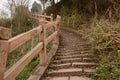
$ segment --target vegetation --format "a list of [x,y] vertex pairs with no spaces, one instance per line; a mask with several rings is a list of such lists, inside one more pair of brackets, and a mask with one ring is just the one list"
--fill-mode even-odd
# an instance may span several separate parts
[[31,11],[31,12],[35,12],[40,13],[42,12],[42,8],[40,4],[39,4],[35,1],[32,6]]
[[[110,22],[109,20],[101,19],[99,21],[95,22],[94,26],[89,30],[88,31],[89,35],[87,35],[87,36],[89,40],[92,45],[92,49],[94,53],[94,56],[95,54],[97,58],[98,56],[99,64],[100,64],[99,67],[96,67],[97,72],[90,75],[94,78],[100,80],[105,80],[109,79],[114,80],[119,80],[120,74],[120,61],[119,52],[118,54],[120,47],[120,34],[119,36],[120,32],[119,27],[119,23],[115,21],[114,23],[114,21]],[[93,33],[90,33],[91,32]]]
[[8,11],[12,14],[9,14],[10,16],[11,17],[7,16],[7,12],[6,14],[3,10],[1,16],[5,16],[4,17],[0,17],[0,26],[6,27],[11,29],[12,34],[11,37],[26,31],[32,28],[32,20],[30,18],[30,14],[29,7],[28,7],[30,4],[30,0],[15,0],[17,1],[12,0],[8,0],[8,4],[7,2],[5,7],[7,7]]
[[[63,27],[69,27],[77,30],[81,32],[85,36],[84,39],[88,40],[92,45],[92,49],[95,56],[98,57],[99,65],[100,66],[96,67],[97,72],[95,73],[90,74],[89,76],[96,80],[119,80],[120,78],[120,28],[119,30],[120,26],[120,0],[62,0],[56,4],[55,5],[55,0],[39,0],[42,2],[43,8],[44,10],[45,8],[45,3],[50,2],[51,6],[47,8],[44,12],[50,15],[52,12],[54,16],[54,17],[58,14],[60,14],[62,16],[61,25]],[[19,1],[22,1],[21,4],[17,5],[19,3],[13,4],[14,0],[10,0],[13,1],[13,3],[9,2],[9,9],[11,13],[11,18],[6,18],[0,17],[0,26],[11,28],[12,32],[12,36],[14,36],[18,34],[26,31],[32,28],[32,21],[30,18],[30,12],[28,8],[29,2],[29,0],[25,1],[28,4],[27,5],[22,2],[25,2],[21,0]],[[16,50],[17,51],[12,52],[12,55],[9,55],[7,67],[9,68],[11,66],[23,56],[33,47],[35,46],[38,40],[39,39],[35,39],[35,41],[31,41],[33,40],[27,42],[27,43]],[[17,80],[26,80],[33,71],[33,68],[36,67],[39,62],[38,58],[35,58],[31,63],[27,65],[27,66],[16,79]],[[40,12],[41,10],[41,6],[35,2],[32,7],[31,11],[34,12]],[[6,14],[4,12],[0,15],[2,16],[6,16]],[[48,46],[48,52],[50,48]],[[33,44],[32,42],[33,42],[35,43]]]
[[[47,8],[45,12],[49,14],[49,13],[53,13],[54,15],[59,14],[62,16],[61,25],[63,27],[69,27],[75,29],[79,31],[84,35],[84,39],[90,41],[88,42],[92,44],[92,48],[91,48],[94,54],[98,59],[99,63],[99,65],[100,66],[96,67],[97,72],[89,75],[91,77],[95,80],[119,80],[120,78],[120,28],[119,30],[120,26],[120,14],[119,16],[120,8],[120,1],[118,0],[66,0],[61,0],[60,2],[54,5]],[[69,6],[70,5],[72,6]]]
[[33,73],[36,67],[39,63],[39,59],[37,58],[36,58],[32,60],[24,69],[16,78],[16,80],[27,80]]

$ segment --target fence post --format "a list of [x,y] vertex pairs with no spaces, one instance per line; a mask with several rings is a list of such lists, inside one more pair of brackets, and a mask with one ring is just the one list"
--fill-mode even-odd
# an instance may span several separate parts
[[3,80],[4,79],[4,75],[6,67],[7,58],[9,46],[8,40],[10,37],[10,30],[6,28],[0,27],[0,80]]
[[57,31],[58,32],[54,40],[54,44],[59,44],[59,34],[60,22],[61,18],[58,14],[56,19],[55,26],[55,31]]
[[45,40],[46,36],[46,32],[44,24],[42,24],[42,31],[39,35],[39,38],[40,42],[43,42],[43,47],[40,53],[40,66],[45,66],[46,64],[46,41]]
[[[46,16],[46,13],[42,14],[45,16]],[[43,17],[44,20],[47,20],[45,19],[47,18]]]
[[59,31],[60,27],[60,22],[61,18],[58,14],[56,19],[57,23],[56,25],[57,31]]
[[53,14],[49,15],[51,16],[50,20],[52,23],[53,19]]

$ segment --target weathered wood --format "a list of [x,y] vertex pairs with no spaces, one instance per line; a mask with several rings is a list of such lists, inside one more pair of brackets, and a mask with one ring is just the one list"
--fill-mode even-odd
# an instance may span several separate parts
[[[46,16],[46,13],[42,14],[45,16]],[[43,17],[44,20],[47,20],[45,19],[47,18]]]
[[50,20],[52,23],[53,19],[53,14],[51,14],[51,18]]
[[44,19],[39,19],[39,21],[38,19],[39,23],[48,23],[51,22]]
[[4,71],[5,73],[7,59],[8,51],[8,41],[2,40],[0,40],[0,80],[3,80],[4,76]]
[[52,17],[50,16],[42,15],[34,13],[33,15],[32,13],[32,17],[37,17],[42,18],[46,18],[50,19]]
[[55,22],[50,22],[46,24],[45,25],[45,29],[48,29],[55,26]]
[[40,52],[43,47],[43,43],[42,42],[40,43],[27,54],[22,58],[14,65],[12,66],[14,67],[12,67],[8,70],[5,72],[5,75],[4,80],[14,80],[16,76],[20,73],[29,62]]
[[10,29],[5,28],[1,27],[0,28],[0,80],[3,80],[4,76],[4,74],[6,67],[7,58],[9,45],[8,40],[10,37]]
[[[61,18],[58,14],[56,19],[55,26],[55,30],[58,32],[59,32],[60,22]],[[55,36],[53,44],[59,44],[59,33],[56,34],[58,35]]]
[[50,41],[55,40],[53,39],[57,36],[58,32],[56,31],[46,39],[46,46]]
[[39,34],[39,41],[42,42],[43,42],[43,47],[40,53],[39,52],[40,58],[40,64],[41,66],[45,66],[46,64],[46,42],[45,44],[46,32],[45,27],[46,26],[42,25],[43,30],[42,28],[43,31]]
[[60,22],[61,18],[58,14],[56,20],[56,28],[58,32],[60,28]]
[[59,39],[58,36],[58,32],[54,38],[53,44],[59,44],[59,40],[58,42]]
[[6,40],[10,38],[11,33],[10,29],[6,28],[0,26],[0,39],[2,40]]
[[52,59],[52,58],[55,54],[58,48],[59,44],[55,45],[53,45],[50,51],[47,56],[47,65],[45,66],[39,66],[38,68],[32,76],[30,76],[28,80],[40,80],[43,75],[45,71],[49,65]]
[[10,46],[9,44],[9,52],[11,52],[23,44],[27,41],[29,40],[34,36],[38,34],[42,31],[42,26],[40,26],[38,27],[33,29],[25,33],[23,33],[15,37],[10,39],[9,42]]

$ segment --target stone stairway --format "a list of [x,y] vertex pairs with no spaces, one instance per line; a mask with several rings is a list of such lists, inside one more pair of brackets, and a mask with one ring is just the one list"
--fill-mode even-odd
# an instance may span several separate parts
[[52,58],[54,58],[51,62],[48,68],[44,74],[41,80],[92,80],[85,75],[88,75],[90,73],[95,72],[95,69],[98,64],[97,65],[97,60],[95,56],[92,53],[90,49],[90,44],[86,44],[86,40],[85,42],[80,35],[76,35],[76,34],[70,31],[62,30],[61,32],[60,45],[55,56]]

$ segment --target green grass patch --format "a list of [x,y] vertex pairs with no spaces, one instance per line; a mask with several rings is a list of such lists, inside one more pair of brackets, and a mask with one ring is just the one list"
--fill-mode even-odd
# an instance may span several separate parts
[[39,60],[40,59],[36,58],[32,60],[23,70],[16,78],[16,80],[27,80],[28,79],[30,75],[32,75],[35,69],[35,67],[39,64]]

